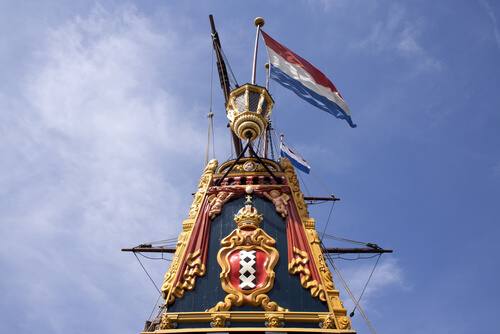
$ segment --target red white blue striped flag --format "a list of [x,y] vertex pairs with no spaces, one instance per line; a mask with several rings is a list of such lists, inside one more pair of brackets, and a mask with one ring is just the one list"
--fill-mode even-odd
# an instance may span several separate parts
[[285,87],[296,93],[297,95],[311,104],[341,119],[345,119],[352,128],[356,127],[351,118],[349,108],[331,81],[320,71],[306,60],[297,55],[282,45],[278,43],[263,31],[261,31],[265,42],[271,66],[270,77]]
[[285,157],[289,159],[293,166],[307,174],[309,174],[310,170],[310,167],[305,160],[300,157],[288,148],[283,142],[283,140],[281,140],[280,149],[280,155],[281,157]]

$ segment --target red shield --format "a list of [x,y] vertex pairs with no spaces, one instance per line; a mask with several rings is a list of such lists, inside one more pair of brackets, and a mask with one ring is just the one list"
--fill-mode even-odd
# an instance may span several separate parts
[[254,249],[255,261],[252,267],[256,271],[252,274],[256,277],[251,280],[253,283],[251,288],[243,288],[243,283],[240,278],[242,267],[242,259],[240,258],[241,250],[243,249],[236,249],[228,255],[228,258],[230,266],[230,271],[228,276],[230,284],[236,289],[243,292],[251,292],[262,287],[263,286],[268,275],[266,271],[266,266],[268,262],[268,257],[267,253],[259,249]]

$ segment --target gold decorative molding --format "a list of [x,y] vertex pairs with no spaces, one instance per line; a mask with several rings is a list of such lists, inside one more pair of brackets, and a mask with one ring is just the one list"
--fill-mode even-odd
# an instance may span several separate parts
[[[193,226],[191,220],[186,220],[183,224],[183,232],[181,232],[178,238],[176,249],[170,267],[168,271],[165,275],[164,282],[161,288],[162,295],[165,300],[170,299],[169,296],[172,286],[177,274],[181,260],[184,255],[185,251],[191,232]],[[170,301],[173,302],[173,299]]]
[[290,188],[291,188],[293,197],[297,206],[299,214],[302,219],[309,219],[309,213],[307,209],[307,205],[304,199],[304,196],[300,189],[299,182],[296,174],[292,164],[291,163],[288,158],[281,158],[281,164],[287,176]]
[[191,231],[195,223],[195,220],[193,219],[183,220],[182,226],[183,232],[186,232]]
[[[333,282],[333,276],[327,265],[325,258],[321,249],[319,237],[315,229],[306,229],[307,236],[313,255],[316,259],[317,267],[319,271],[324,290],[327,296],[326,300],[329,306],[330,310],[338,316],[344,316],[347,314],[347,310],[344,307],[342,302],[339,298],[339,291],[335,289],[335,286]],[[337,318],[333,318],[336,328],[339,328],[340,324],[338,323]]]
[[345,316],[342,316],[337,319],[339,324],[339,328],[342,329],[350,329],[351,327],[351,321],[349,317]]
[[[323,321],[323,327],[326,319],[333,313],[323,312],[276,312],[254,311],[232,311],[228,312],[186,312],[164,313],[162,320],[165,318],[165,322],[170,321],[173,326],[177,325],[177,328],[161,328],[154,333],[188,333],[198,332],[202,333],[213,332],[221,332],[221,327],[210,327],[210,322],[214,321],[215,317],[221,315],[225,320],[235,324],[239,322],[262,324],[269,320],[270,317],[277,317],[281,324],[282,320],[287,326],[283,328],[277,327],[273,327],[272,332],[304,332],[304,328],[299,328],[294,324],[310,323],[319,324]],[[270,327],[231,327],[223,328],[223,332],[263,332],[270,331]],[[314,328],[307,328],[307,332],[356,334],[356,332],[347,328],[341,329],[337,326],[332,329],[326,329],[319,327]],[[199,323],[199,328],[182,328],[184,323]]]
[[[262,172],[267,173],[265,168],[257,159],[253,158],[241,158],[238,162],[233,168],[231,172],[244,172],[248,173],[257,172]],[[263,161],[270,170],[274,172],[279,172],[282,170],[279,165],[275,162],[270,160],[264,159]],[[234,160],[223,163],[217,171],[218,174],[223,173],[231,166]],[[250,163],[253,163],[253,168],[252,166]]]
[[177,320],[178,316],[177,314],[173,314],[163,313],[162,315],[160,327],[162,329],[172,329],[176,328],[177,324],[176,324],[175,320]]
[[201,178],[198,185],[198,189],[195,195],[194,194],[194,199],[192,204],[190,208],[189,218],[195,220],[199,212],[200,207],[203,199],[210,184],[212,180],[214,172],[216,171],[218,165],[218,161],[216,159],[212,159],[207,165]]
[[305,229],[315,229],[315,222],[314,218],[308,218],[306,219],[302,219],[303,224]]
[[327,290],[334,290],[335,288],[332,278],[333,276],[328,267],[325,261],[321,248],[320,244],[320,240],[316,230],[312,229],[306,229],[307,236],[312,250],[313,254],[317,260],[317,266],[321,276],[322,281],[324,285]]
[[[182,225],[183,232],[180,233],[178,240],[176,249],[169,270],[165,276],[164,282],[161,289],[163,298],[165,299],[165,303],[169,305],[174,302],[175,298],[182,298],[185,289],[192,290],[194,286],[192,273],[180,273],[192,279],[189,282],[185,282],[174,287],[173,285],[179,272],[179,267],[184,257],[187,245],[202,203],[207,190],[211,183],[214,173],[218,166],[218,162],[216,159],[212,159],[206,166],[198,184],[198,189],[194,197],[193,202],[190,208],[189,219],[185,220]],[[199,271],[203,269],[197,268],[195,269]]]

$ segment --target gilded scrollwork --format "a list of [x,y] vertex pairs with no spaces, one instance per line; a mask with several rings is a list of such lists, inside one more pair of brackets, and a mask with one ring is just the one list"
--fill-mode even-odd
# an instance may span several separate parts
[[[288,311],[274,302],[265,294],[272,289],[274,283],[275,275],[273,270],[277,263],[279,258],[279,253],[273,246],[277,243],[274,239],[258,227],[263,218],[251,204],[246,204],[237,214],[234,219],[239,227],[233,231],[221,241],[221,248],[217,255],[217,259],[222,271],[220,275],[222,288],[227,294],[223,302],[219,302],[216,306],[206,311],[208,312],[229,311],[234,306],[238,306],[249,305],[255,307],[260,306],[267,311],[279,311],[283,312]],[[241,254],[241,252],[255,254],[260,253],[265,259],[261,268],[259,283],[250,288],[243,288],[236,283],[231,282],[231,275],[232,269],[229,258],[235,254]],[[251,203],[250,196],[247,196],[247,203]]]
[[172,288],[172,286],[179,268],[179,264],[183,254],[189,238],[191,231],[189,230],[181,232],[178,238],[176,250],[174,255],[169,269],[165,276],[164,282],[161,289],[163,298],[166,299],[168,298],[168,295]]
[[207,165],[201,178],[198,185],[198,189],[195,195],[194,194],[194,199],[192,204],[190,208],[189,217],[191,219],[195,219],[198,213],[203,199],[207,190],[207,189],[211,182],[213,175],[216,170],[218,165],[218,161],[216,159],[212,159]]
[[325,289],[330,290],[334,290],[335,288],[333,281],[333,276],[328,267],[326,263],[321,249],[319,235],[318,237],[317,231],[312,228],[308,228],[306,231],[309,243],[310,243],[312,251],[317,260],[318,267],[322,280],[323,286],[324,284]]
[[287,175],[287,179],[289,180],[289,184],[296,203],[299,214],[302,219],[309,219],[309,213],[307,209],[307,205],[305,202],[303,193],[301,192],[298,179],[292,164],[287,158],[281,158],[281,164],[283,168]]
[[298,274],[300,275],[301,284],[304,289],[310,289],[311,294],[314,298],[318,297],[322,301],[327,301],[325,291],[321,283],[316,280],[311,280],[311,273],[309,269],[307,269],[306,265],[309,261],[309,257],[307,253],[298,249],[294,247],[293,251],[294,257],[292,261],[290,261],[288,268],[289,273],[293,275]]
[[351,327],[351,320],[346,316],[342,316],[337,319],[339,324],[339,328],[342,329],[350,329]]
[[206,268],[202,261],[199,257],[201,252],[199,249],[197,252],[186,255],[186,268],[182,274],[182,281],[177,282],[177,283],[171,290],[170,297],[166,304],[172,304],[176,297],[180,299],[184,297],[185,290],[190,291],[194,289],[195,285],[196,277],[204,276],[206,272]]

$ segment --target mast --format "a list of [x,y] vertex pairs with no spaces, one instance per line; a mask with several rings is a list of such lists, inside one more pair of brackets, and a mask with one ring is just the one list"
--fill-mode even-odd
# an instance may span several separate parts
[[[225,106],[227,106],[229,97],[230,89],[230,84],[225,62],[223,57],[222,52],[221,46],[218,34],[215,27],[213,16],[209,14],[210,25],[211,23],[213,45],[217,60],[217,66],[221,87],[223,91],[225,102]],[[229,130],[231,131],[232,139],[235,150],[237,156],[241,153],[242,149],[242,144],[240,140],[233,130]]]

